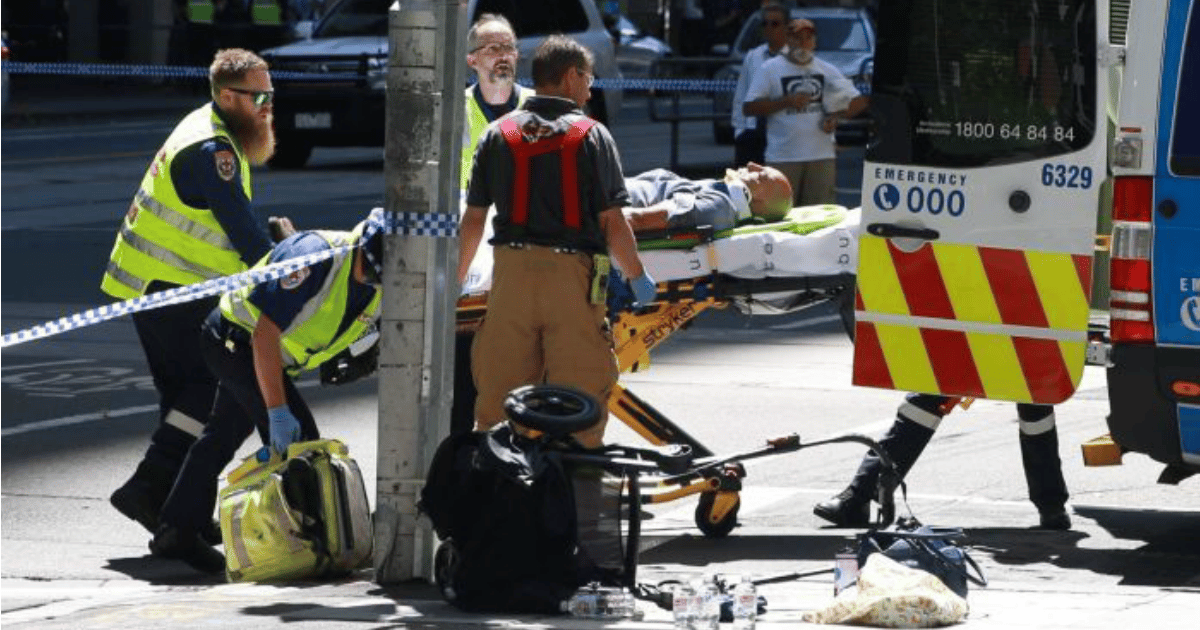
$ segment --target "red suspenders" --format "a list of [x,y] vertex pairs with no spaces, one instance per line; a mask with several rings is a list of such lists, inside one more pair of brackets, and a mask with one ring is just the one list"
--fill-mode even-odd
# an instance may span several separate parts
[[564,222],[567,227],[578,230],[581,225],[577,169],[577,156],[578,150],[589,130],[597,122],[589,118],[582,118],[573,123],[566,133],[532,142],[525,141],[517,122],[512,116],[501,122],[500,128],[513,154],[515,165],[512,199],[513,210],[511,220],[514,225],[525,226],[528,218],[528,202],[530,178],[529,163],[531,157],[559,150],[561,163]]

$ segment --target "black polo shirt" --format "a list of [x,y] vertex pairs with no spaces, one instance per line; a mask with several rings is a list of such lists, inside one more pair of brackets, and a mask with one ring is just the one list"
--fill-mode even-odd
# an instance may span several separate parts
[[[497,211],[493,226],[495,236],[490,242],[494,245],[523,242],[541,245],[571,247],[593,253],[607,252],[606,240],[599,226],[598,214],[607,209],[628,206],[629,202],[616,145],[607,129],[599,122],[593,126],[580,146],[577,155],[577,177],[580,199],[581,226],[579,230],[566,228],[563,217],[561,157],[557,151],[530,158],[529,170],[530,174],[527,223],[524,227],[512,225],[514,157],[496,121],[489,126],[481,137],[476,150],[467,197],[468,205],[486,207],[494,203]],[[552,96],[535,96],[527,99],[523,106],[502,119],[515,118],[522,130],[537,126],[539,136],[565,133],[583,114],[573,101]]]

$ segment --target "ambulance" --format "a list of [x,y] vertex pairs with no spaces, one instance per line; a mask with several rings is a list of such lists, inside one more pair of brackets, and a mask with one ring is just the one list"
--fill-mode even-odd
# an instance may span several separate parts
[[[1107,447],[1110,461],[1127,451],[1144,453],[1168,466],[1160,480],[1173,483],[1200,469],[1200,139],[1197,135],[1200,108],[1200,51],[1193,0],[975,0],[898,0],[880,4],[871,108],[877,130],[864,161],[853,380],[858,385],[958,396],[1057,405],[1074,395],[1087,361],[1107,365],[1111,411]],[[1098,240],[1111,249],[1112,265],[1095,265],[1098,211],[1112,203],[1113,230]],[[1112,289],[1107,322],[1097,322],[1090,305],[1094,286],[1106,285],[1096,274],[1106,274]]]

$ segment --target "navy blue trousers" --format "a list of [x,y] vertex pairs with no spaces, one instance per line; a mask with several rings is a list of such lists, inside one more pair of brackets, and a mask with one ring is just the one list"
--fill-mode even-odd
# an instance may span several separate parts
[[[268,421],[265,403],[257,383],[249,333],[223,320],[218,308],[213,310],[200,330],[200,342],[203,358],[219,384],[211,415],[203,433],[190,449],[160,516],[162,523],[185,530],[196,530],[210,522],[215,508],[220,475],[252,432],[257,429],[264,444],[268,441]],[[319,434],[313,415],[290,378],[284,373],[283,382],[288,406],[301,424],[302,440],[318,439]]]

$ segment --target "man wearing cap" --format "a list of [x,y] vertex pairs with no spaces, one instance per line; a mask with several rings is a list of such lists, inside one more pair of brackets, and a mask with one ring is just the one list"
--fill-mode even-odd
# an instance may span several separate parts
[[[155,155],[124,218],[103,277],[101,289],[114,298],[125,300],[244,271],[271,249],[271,240],[251,208],[251,166],[264,164],[273,154],[275,142],[272,126],[272,84],[266,61],[245,49],[219,50],[208,69],[212,101],[194,110],[179,123]],[[217,385],[205,367],[197,340],[200,324],[217,303],[215,296],[132,314],[132,318],[159,398],[159,422],[144,457],[131,478],[111,494],[110,501],[117,510],[153,533],[158,527],[159,513],[188,449],[203,430]],[[209,539],[219,539],[219,531],[210,526]]]
[[768,122],[765,161],[785,174],[790,181],[797,206],[836,202],[836,160],[834,132],[839,119],[855,116],[868,106],[867,100],[836,67],[814,56],[817,34],[814,24],[808,19],[794,19],[788,24],[787,52],[764,63],[752,80],[742,107],[745,116],[767,116]]
[[376,209],[351,231],[302,231],[282,241],[256,267],[334,250],[333,256],[279,278],[225,293],[202,325],[200,337],[203,357],[219,385],[211,416],[200,438],[193,444],[161,513],[161,524],[149,548],[160,557],[180,559],[202,572],[217,573],[225,570],[224,557],[199,537],[199,528],[210,521],[216,503],[218,476],[255,428],[275,452],[284,453],[291,442],[316,439],[320,436],[313,416],[291,379],[302,371],[315,369],[371,330],[380,309],[383,219],[383,209]]

